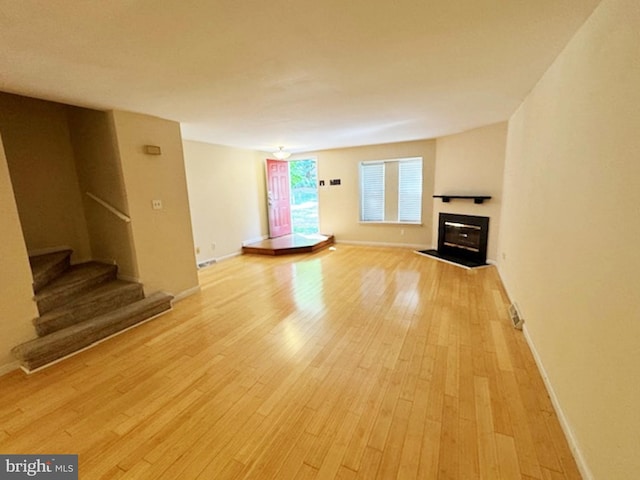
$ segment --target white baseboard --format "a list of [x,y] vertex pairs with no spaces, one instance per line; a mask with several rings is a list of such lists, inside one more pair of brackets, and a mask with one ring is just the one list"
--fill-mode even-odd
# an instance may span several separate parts
[[269,238],[269,236],[267,235],[263,235],[261,236],[252,238],[252,239],[245,240],[242,242],[242,246],[246,246],[251,244],[260,242]]
[[[505,282],[501,271],[500,264],[497,262],[495,262],[496,268],[496,270],[500,279],[500,281],[510,303],[510,304],[514,303],[514,298],[511,294],[508,287],[507,283]],[[490,262],[487,263],[494,263],[494,261]]]
[[593,475],[588,466],[567,419],[562,409],[545,369],[534,343],[529,334],[525,323],[523,327],[524,337],[532,353],[537,366],[549,395],[559,421],[575,460],[578,468],[584,480],[593,480]]
[[238,251],[228,254],[224,255],[215,259],[216,262],[220,262],[223,261],[242,255],[242,251]]
[[341,240],[336,240],[335,244],[342,244],[360,246],[384,247],[403,248],[407,248],[417,250],[422,250],[431,249],[432,247],[427,245],[421,244],[391,243],[393,242],[379,242],[363,241],[349,240],[339,239]]

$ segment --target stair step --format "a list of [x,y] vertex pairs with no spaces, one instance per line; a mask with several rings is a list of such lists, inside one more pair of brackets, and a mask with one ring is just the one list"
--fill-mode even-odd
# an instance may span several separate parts
[[33,284],[34,293],[38,293],[41,289],[56,278],[63,274],[70,266],[70,262],[71,250],[62,250],[57,252],[29,257],[30,264],[34,281]]
[[61,276],[49,283],[36,294],[35,299],[41,316],[48,312],[72,301],[78,297],[89,291],[97,285],[116,279],[117,271],[117,266],[95,262],[89,262],[72,266]]
[[144,292],[141,284],[119,280],[114,280],[106,283],[58,308],[54,309],[35,319],[34,324],[38,335],[43,336],[73,325],[93,317],[101,315],[144,298]]
[[28,370],[36,369],[91,345],[102,339],[161,313],[171,309],[172,296],[159,292],[148,297],[97,317],[82,322],[17,346],[12,349],[13,355],[21,361],[23,366]]

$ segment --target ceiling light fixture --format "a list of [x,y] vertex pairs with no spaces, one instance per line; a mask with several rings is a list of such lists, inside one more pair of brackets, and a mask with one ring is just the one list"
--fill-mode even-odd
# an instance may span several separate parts
[[290,152],[287,152],[283,150],[284,146],[280,146],[278,151],[272,153],[274,157],[280,160],[284,160],[288,158],[291,154]]

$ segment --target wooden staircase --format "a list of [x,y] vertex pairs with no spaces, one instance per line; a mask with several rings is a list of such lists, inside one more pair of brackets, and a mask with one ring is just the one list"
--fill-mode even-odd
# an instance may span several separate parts
[[117,280],[117,266],[96,262],[90,262],[71,266],[70,261],[71,250],[67,250],[29,258],[33,274],[35,298],[40,316],[33,321],[38,337],[13,348],[12,353],[21,363],[25,370],[30,371],[41,367],[87,347],[105,338],[145,320],[171,309],[172,296],[159,292],[145,298],[142,284]]

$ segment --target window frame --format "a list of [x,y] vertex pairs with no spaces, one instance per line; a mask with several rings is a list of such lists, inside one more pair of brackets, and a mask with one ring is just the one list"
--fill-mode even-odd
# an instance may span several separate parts
[[[377,160],[360,161],[358,165],[359,173],[359,223],[365,225],[373,225],[377,224],[386,225],[423,225],[423,220],[424,167],[423,157],[416,156],[414,157],[407,157]],[[415,162],[420,161],[420,185],[419,220],[415,221],[407,220],[401,220],[400,201],[401,194],[400,183],[400,164],[403,163]],[[365,220],[364,217],[364,182],[363,167],[376,164],[383,164],[382,182],[383,186],[383,193],[382,220]],[[395,205],[396,220],[391,220],[387,219],[387,215],[389,207],[386,189],[386,185],[390,180],[388,174],[387,165],[392,163],[397,165],[395,183],[397,194],[394,199]]]

